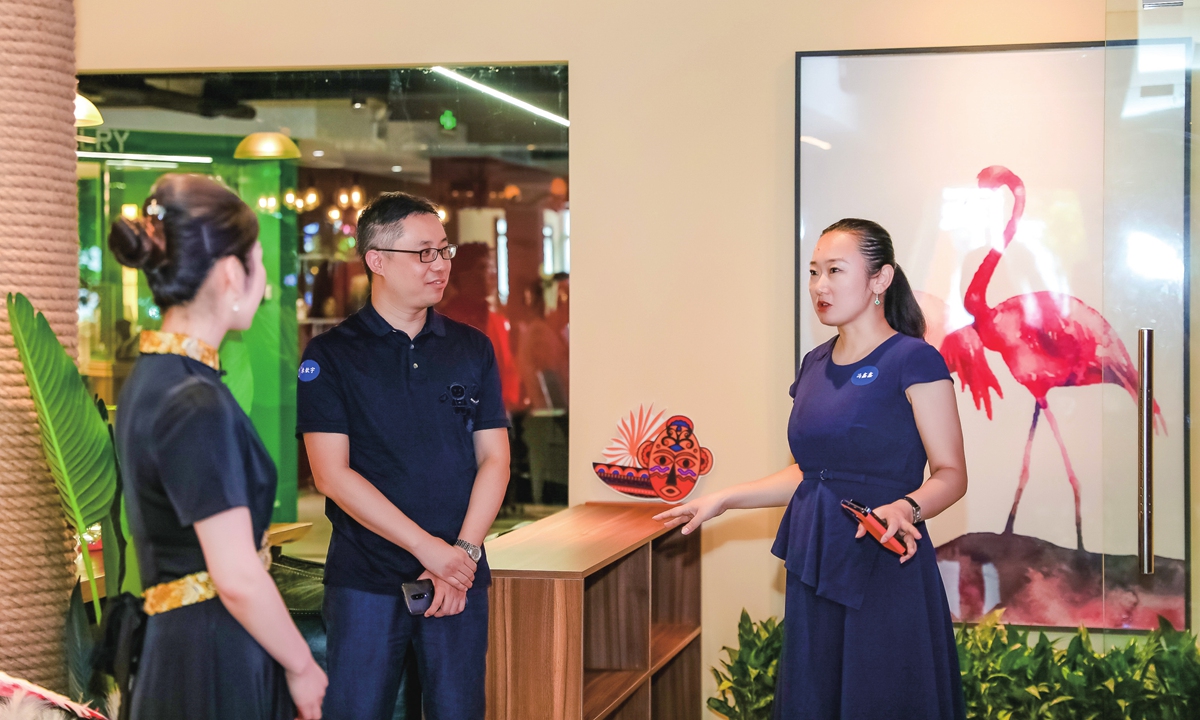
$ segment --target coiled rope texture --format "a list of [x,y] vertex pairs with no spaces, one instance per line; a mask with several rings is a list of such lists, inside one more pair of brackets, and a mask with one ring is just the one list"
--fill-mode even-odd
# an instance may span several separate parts
[[[0,294],[23,292],[43,314],[72,355],[77,345],[78,251],[76,168],[73,117],[75,75],[73,3],[69,0],[0,0]],[[33,403],[20,366],[4,304],[0,301],[0,670],[61,692],[65,691],[64,620],[73,579],[70,539],[56,491],[43,456]]]

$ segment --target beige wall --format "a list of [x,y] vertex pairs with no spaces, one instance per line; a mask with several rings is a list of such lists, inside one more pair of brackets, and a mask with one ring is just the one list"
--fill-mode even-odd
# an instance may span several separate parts
[[[555,3],[538,0],[415,2],[372,0],[261,2],[241,0],[77,0],[79,71],[344,67],[568,61],[570,76],[573,289],[571,502],[615,499],[590,471],[621,417],[642,402],[688,414],[696,421],[698,437],[716,453],[715,471],[700,486],[707,491],[772,472],[790,461],[785,434],[793,367],[793,205],[794,55],[795,51],[1103,40],[1105,36],[1105,0],[788,0],[774,3],[646,0]],[[783,612],[781,564],[768,554],[779,512],[741,512],[713,523],[704,536],[704,664],[715,665],[721,646],[734,644],[737,615],[744,605],[756,619]]]

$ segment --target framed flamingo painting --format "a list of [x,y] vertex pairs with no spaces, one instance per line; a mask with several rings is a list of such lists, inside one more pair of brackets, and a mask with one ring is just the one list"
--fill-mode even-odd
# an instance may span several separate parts
[[[819,324],[807,297],[807,263],[823,228],[844,217],[866,217],[886,227],[927,319],[926,341],[940,350],[955,383],[967,454],[969,489],[965,499],[929,523],[953,615],[969,623],[1000,607],[1007,622],[1030,626],[1138,630],[1156,628],[1161,616],[1178,628],[1189,625],[1187,406],[1188,371],[1188,128],[1191,46],[1183,40],[1155,42],[798,54],[797,62],[796,170],[797,360],[837,331]],[[1154,574],[1141,574],[1138,560],[1138,383],[1142,372],[1153,372]],[[1154,364],[1138,367],[1138,329],[1154,328]]]

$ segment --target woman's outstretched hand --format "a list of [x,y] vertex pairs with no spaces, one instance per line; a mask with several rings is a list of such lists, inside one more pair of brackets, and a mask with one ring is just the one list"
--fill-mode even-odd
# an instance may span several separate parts
[[[875,508],[873,512],[886,524],[887,530],[880,539],[880,543],[885,543],[896,535],[906,547],[906,553],[899,558],[901,563],[906,562],[914,556],[917,550],[917,542],[922,536],[912,523],[912,507],[904,501],[897,502]],[[862,538],[866,533],[866,527],[860,523],[855,538]]]
[[682,534],[689,534],[698,528],[705,522],[725,512],[724,502],[719,493],[714,493],[675,507],[654,516],[654,520],[664,522],[668,529],[683,525]]

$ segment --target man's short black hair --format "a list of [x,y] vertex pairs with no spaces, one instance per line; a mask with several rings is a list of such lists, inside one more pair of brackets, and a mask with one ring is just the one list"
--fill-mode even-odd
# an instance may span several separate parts
[[358,221],[357,251],[364,264],[368,276],[372,275],[370,269],[366,267],[365,256],[368,251],[382,247],[387,238],[387,230],[412,215],[427,214],[438,216],[438,210],[435,204],[428,199],[402,192],[386,192],[371,201],[364,209]]

